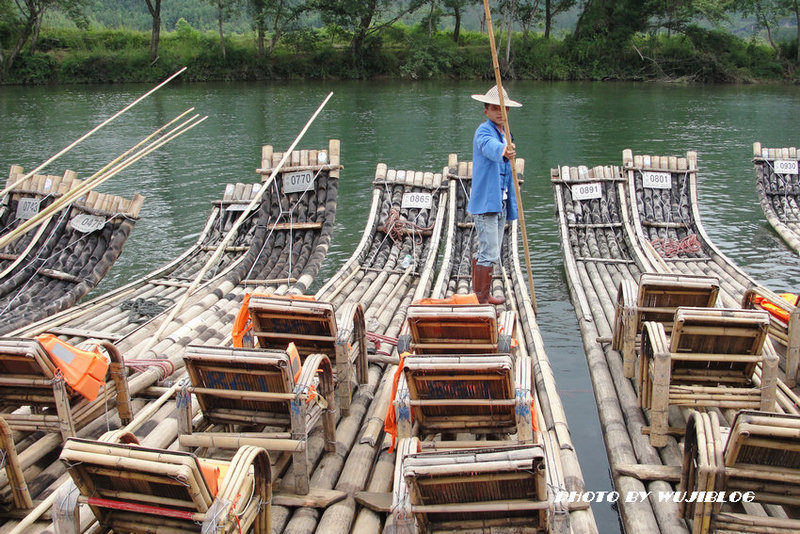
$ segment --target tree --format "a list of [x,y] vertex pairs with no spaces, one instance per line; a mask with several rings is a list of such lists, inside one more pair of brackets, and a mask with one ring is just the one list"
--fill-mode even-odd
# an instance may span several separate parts
[[308,3],[303,0],[248,0],[248,9],[253,20],[253,26],[256,31],[258,51],[259,56],[265,55],[265,43],[267,28],[271,26],[272,32],[268,53],[272,53],[281,36],[295,24],[303,13],[309,9]]
[[576,0],[545,0],[545,4],[544,15],[545,19],[544,30],[544,38],[549,39],[550,37],[554,18],[560,14],[564,13],[571,9],[575,4]]
[[150,48],[149,50],[151,62],[155,62],[158,57],[158,48],[160,39],[161,19],[161,0],[144,0],[151,15],[152,19],[152,24]]
[[467,0],[441,0],[441,5],[445,8],[450,10],[454,19],[453,39],[456,43],[459,41],[463,9],[466,8]]
[[220,43],[223,60],[226,60],[226,52],[223,29],[223,23],[232,10],[234,6],[239,0],[205,0],[218,9],[217,12],[218,32],[220,37]]
[[334,24],[351,32],[352,36],[350,47],[353,64],[360,62],[363,58],[363,47],[368,37],[376,35],[405,15],[414,11],[423,4],[425,0],[408,0],[404,7],[401,2],[393,2],[389,0],[312,0],[312,6],[320,12],[323,22],[327,24]]
[[[12,33],[17,36],[15,43],[3,66],[4,72],[8,72],[26,44],[29,44],[29,53],[33,54],[36,48],[43,15],[48,9],[59,8],[76,21],[80,23],[82,15],[81,10],[84,0],[15,0],[16,14],[13,13],[13,9],[8,2],[0,2],[0,13],[6,13],[12,26]],[[2,63],[2,57],[0,57],[0,63]]]

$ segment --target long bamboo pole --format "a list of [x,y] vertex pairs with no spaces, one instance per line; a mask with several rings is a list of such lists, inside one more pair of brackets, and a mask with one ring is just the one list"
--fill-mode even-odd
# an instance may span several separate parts
[[12,189],[41,170],[67,152],[108,124],[129,110],[144,99],[165,85],[173,79],[185,71],[188,67],[183,67],[158,85],[107,119],[66,147],[40,165],[13,183],[7,186],[0,193],[0,198]]
[[[533,281],[532,276],[532,271],[524,213],[515,163],[515,157],[511,157],[510,163],[518,210],[518,214],[523,241],[523,248],[526,264],[528,282],[530,289],[531,301],[535,315],[538,314],[538,310]],[[511,143],[511,136],[508,118],[504,100],[502,83],[497,52],[496,48],[489,4],[489,0],[483,0],[488,33],[490,43],[495,76],[503,122],[505,137],[508,143]]]
[[[200,283],[203,277],[218,260],[226,249],[228,244],[249,215],[259,204],[263,195],[269,188],[263,186],[253,198],[248,206],[234,223],[214,253],[197,275],[192,283],[186,290],[181,298],[162,322],[157,332],[151,336],[137,355],[141,356],[158,342],[166,329],[180,311],[183,306]],[[332,96],[334,92],[330,92],[311,117],[287,150],[278,164],[273,169],[267,181],[271,181],[278,174],[305,133]]]
[[[0,240],[0,249],[17,239],[29,229],[50,215],[112,177],[143,157],[156,149],[203,122],[207,117],[196,120],[200,115],[195,115],[189,119],[171,130],[159,139],[109,170],[102,174],[96,173],[79,186],[70,190],[55,202],[4,236]],[[103,168],[108,169],[109,165]],[[158,129],[163,130],[163,127]]]

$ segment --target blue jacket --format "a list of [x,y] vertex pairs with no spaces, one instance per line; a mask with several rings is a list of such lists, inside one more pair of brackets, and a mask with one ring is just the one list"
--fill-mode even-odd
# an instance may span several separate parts
[[518,218],[517,206],[510,163],[502,154],[505,145],[504,136],[489,119],[476,128],[473,143],[473,173],[471,194],[467,209],[470,214],[499,213],[502,209],[503,190],[507,190],[506,215],[506,220],[514,220]]

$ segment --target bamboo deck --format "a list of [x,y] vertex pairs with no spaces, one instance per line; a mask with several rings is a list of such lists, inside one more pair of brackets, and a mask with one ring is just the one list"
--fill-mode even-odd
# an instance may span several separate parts
[[798,153],[796,147],[784,148],[770,148],[762,147],[760,143],[754,143],[753,158],[756,177],[756,188],[762,209],[768,222],[778,234],[796,253],[800,254],[800,176],[797,172]]
[[[214,203],[211,215],[197,243],[169,264],[121,288],[15,332],[16,337],[29,337],[45,331],[57,334],[73,345],[91,346],[97,340],[110,340],[118,347],[131,371],[128,380],[131,395],[136,397],[137,426],[144,423],[138,434],[144,444],[166,448],[173,439],[164,437],[175,431],[175,404],[168,395],[155,403],[147,402],[164,391],[157,383],[169,386],[182,374],[184,349],[191,343],[221,344],[230,337],[231,326],[244,291],[284,292],[290,287],[302,293],[315,277],[327,252],[333,228],[337,201],[339,168],[339,142],[333,139],[325,150],[302,150],[291,153],[289,172],[310,171],[314,178],[312,187],[306,191],[283,193],[285,174],[278,174],[274,180],[253,184],[232,184],[226,187],[223,199]],[[61,443],[50,436],[17,436],[17,447],[32,494],[41,498],[63,482],[64,468],[54,455]],[[160,340],[152,340],[161,320],[212,256],[216,247],[259,189],[268,187],[257,209],[252,211],[247,220],[183,309],[168,326]],[[98,437],[109,426],[120,426],[116,416],[110,413],[77,433],[82,437]],[[267,176],[282,157],[269,146],[262,149],[260,173]],[[40,522],[28,528],[27,532],[42,532],[46,525]],[[8,483],[0,479],[0,497],[8,494]],[[0,528],[0,532],[12,531],[16,522],[10,521]]]
[[[669,412],[669,430],[677,429],[677,436],[668,436],[666,446],[655,449],[642,431],[649,423],[647,414],[639,407],[635,379],[625,378],[622,356],[611,346],[618,289],[623,282],[637,284],[641,273],[668,273],[716,277],[719,281],[718,307],[740,308],[745,291],[757,283],[728,259],[708,238],[700,222],[696,190],[697,156],[691,152],[685,157],[634,156],[630,151],[624,151],[622,166],[584,167],[562,167],[551,172],[566,273],[583,340],[616,491],[622,496],[651,491],[654,496],[633,502],[617,501],[625,532],[687,532],[691,528],[679,513],[678,504],[670,500],[659,503],[656,492],[675,490],[681,473],[683,438],[679,430],[686,426],[689,409],[672,407]],[[779,380],[777,391],[778,411],[797,414],[797,395]],[[708,408],[718,413],[723,424],[731,424],[735,410]],[[784,512],[778,507],[766,507],[749,513],[779,516]],[[763,352],[774,354],[777,349],[767,341]],[[651,181],[661,180],[661,184],[643,183],[645,171]]]
[[[138,216],[144,198],[137,194],[130,200],[112,195],[92,192],[49,218],[0,250],[0,334],[4,334],[67,308],[83,297],[97,285],[118,258]],[[82,183],[71,170],[61,176],[32,175],[9,192],[6,203],[0,209],[0,234],[7,235],[26,220],[43,210],[66,192],[77,187]],[[21,167],[11,166],[7,184],[15,183],[24,175]]]

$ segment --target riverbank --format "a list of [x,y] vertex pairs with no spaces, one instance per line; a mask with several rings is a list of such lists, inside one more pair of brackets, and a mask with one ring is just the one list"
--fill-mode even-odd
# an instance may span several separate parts
[[[35,53],[21,53],[1,80],[3,84],[23,85],[154,82],[183,66],[189,67],[182,81],[238,81],[320,79],[481,79],[493,76],[487,35],[476,32],[462,32],[458,42],[453,41],[451,32],[435,32],[397,25],[366,42],[361,53],[355,58],[347,43],[324,29],[295,32],[280,40],[271,52],[259,54],[252,35],[225,36],[224,58],[218,33],[202,32],[180,23],[175,31],[162,33],[157,60],[151,61],[149,54],[150,33],[122,30],[43,29]],[[681,36],[636,35],[624,46],[605,46],[597,40],[588,42],[569,38],[548,40],[536,34],[513,33],[508,61],[503,61],[504,78],[527,80],[588,80],[663,81],[689,83],[721,83],[798,82],[794,62],[781,58],[794,57],[793,45],[777,51],[766,45],[723,32],[694,27]],[[499,46],[504,57],[507,41],[503,38]]]

